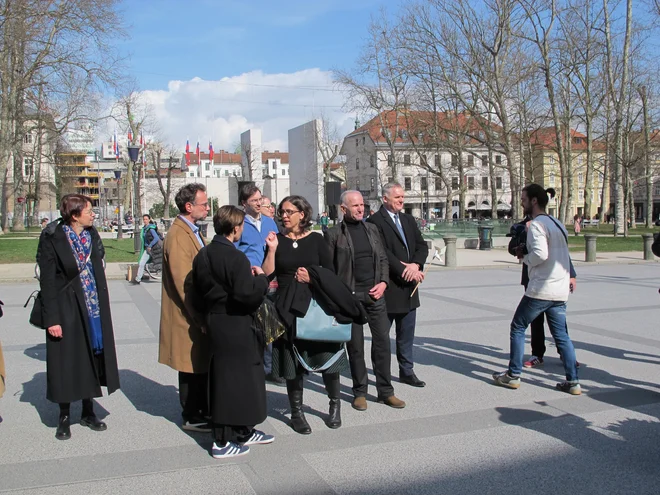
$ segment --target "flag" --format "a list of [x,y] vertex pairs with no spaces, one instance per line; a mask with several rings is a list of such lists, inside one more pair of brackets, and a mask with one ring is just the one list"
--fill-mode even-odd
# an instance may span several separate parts
[[200,153],[200,149],[199,138],[198,138],[196,146],[196,150],[197,162],[199,166],[201,166]]
[[212,165],[213,163],[214,157],[214,153],[212,143],[213,142],[209,141],[209,158],[211,162]]
[[143,147],[145,143],[144,142],[143,134],[141,130],[140,133],[140,146]]
[[117,137],[116,127],[113,136],[113,151],[115,155],[116,159],[118,159],[120,155],[119,151],[119,147]]
[[127,137],[128,139],[128,144],[130,145],[132,143],[133,139],[132,131],[130,127],[129,128]]
[[188,138],[186,142],[185,155],[185,160],[186,168],[189,167],[190,163],[190,154],[189,141]]

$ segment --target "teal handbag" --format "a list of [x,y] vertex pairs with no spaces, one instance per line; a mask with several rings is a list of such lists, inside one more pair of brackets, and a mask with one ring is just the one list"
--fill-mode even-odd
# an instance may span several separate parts
[[303,318],[296,318],[296,339],[313,341],[337,343],[342,344],[340,349],[324,364],[319,366],[313,367],[306,362],[296,347],[294,342],[292,346],[294,354],[303,368],[310,372],[322,372],[328,369],[345,356],[347,357],[346,344],[351,338],[351,334],[352,324],[339,324],[334,317],[326,314],[316,301],[312,299],[307,312]]
[[325,342],[344,343],[351,340],[351,324],[340,324],[333,316],[327,315],[314,299],[312,299],[306,314],[303,318],[296,318],[296,339]]

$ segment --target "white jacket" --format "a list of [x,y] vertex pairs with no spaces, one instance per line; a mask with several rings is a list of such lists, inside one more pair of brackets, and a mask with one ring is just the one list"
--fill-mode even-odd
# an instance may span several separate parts
[[570,257],[567,242],[567,232],[564,226],[558,221],[547,215],[540,215],[531,221],[527,235],[527,247],[528,253],[522,261],[528,265],[529,281],[525,295],[531,298],[555,301],[567,301],[570,289]]

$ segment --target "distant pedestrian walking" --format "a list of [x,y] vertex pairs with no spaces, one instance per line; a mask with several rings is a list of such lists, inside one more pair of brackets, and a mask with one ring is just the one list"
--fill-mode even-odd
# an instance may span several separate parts
[[580,216],[578,215],[577,214],[574,218],[574,232],[575,236],[578,236],[580,234],[581,230],[581,223],[582,221]]

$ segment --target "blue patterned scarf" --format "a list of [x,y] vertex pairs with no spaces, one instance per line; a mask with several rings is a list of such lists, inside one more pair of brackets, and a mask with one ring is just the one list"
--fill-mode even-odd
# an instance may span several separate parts
[[93,267],[91,260],[92,242],[91,235],[88,230],[83,230],[79,237],[70,226],[62,225],[73,252],[78,267],[87,309],[89,325],[89,335],[93,350],[96,355],[103,353],[103,341],[102,328],[100,314],[100,307]]

